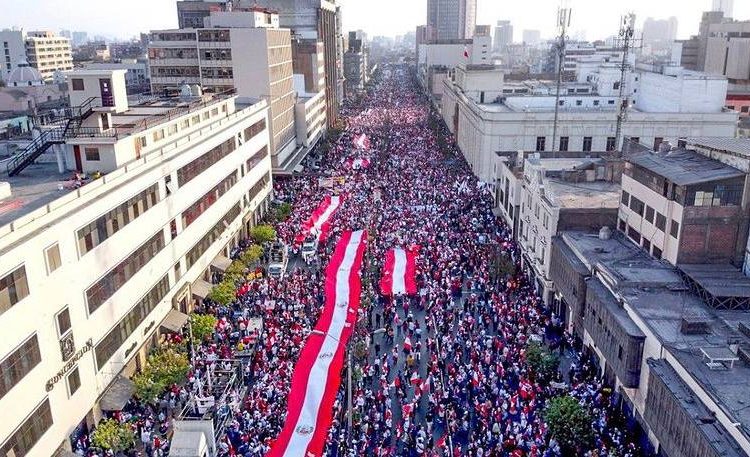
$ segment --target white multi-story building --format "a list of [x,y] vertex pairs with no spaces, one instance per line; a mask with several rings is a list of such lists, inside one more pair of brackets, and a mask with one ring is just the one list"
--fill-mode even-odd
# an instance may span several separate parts
[[149,84],[149,80],[150,76],[148,63],[144,61],[139,61],[135,59],[124,59],[117,63],[89,63],[85,65],[85,69],[96,70],[107,70],[126,69],[125,80],[126,86],[130,92],[146,88]]
[[152,92],[158,94],[167,91],[178,91],[183,84],[199,84],[207,91],[219,92],[235,88],[240,97],[266,98],[270,107],[271,148],[274,167],[286,163],[296,150],[294,119],[295,96],[293,86],[293,72],[290,30],[278,28],[279,15],[262,9],[255,8],[248,11],[214,12],[205,20],[206,28],[153,31],[149,51]]
[[[489,68],[476,69],[463,65],[455,68],[451,78],[445,79],[440,110],[449,128],[456,136],[458,145],[477,176],[484,182],[495,184],[495,153],[499,151],[612,151],[619,148],[616,142],[616,130],[619,107],[619,75],[615,67],[605,66],[590,72],[584,81],[565,84],[561,92],[557,137],[553,140],[556,89],[554,83],[538,81],[505,82],[501,70]],[[676,145],[678,138],[694,136],[734,137],[739,113],[724,108],[727,80],[722,77],[675,69],[666,69],[659,73],[637,71],[626,80],[631,98],[627,118],[623,126],[623,137],[628,137],[633,141],[656,146],[666,140]]]
[[8,77],[13,70],[18,67],[21,62],[26,62],[26,49],[24,35],[21,30],[15,30],[5,29],[0,32],[0,45],[2,45],[0,57],[0,79],[7,82]]
[[[71,104],[83,106],[82,114],[63,135],[64,143],[50,146],[54,152],[40,155],[34,163],[8,179],[12,194],[0,197],[0,330],[0,405],[6,418],[0,421],[0,455],[48,457],[71,447],[71,437],[97,422],[103,409],[121,408],[124,400],[109,388],[127,384],[126,377],[143,364],[146,352],[167,325],[173,329],[186,319],[194,296],[204,297],[211,268],[225,268],[230,248],[264,212],[271,190],[267,103],[225,95],[166,100],[158,98],[142,105],[128,107],[123,70],[82,71],[70,73]],[[93,179],[67,181],[75,169]],[[85,101],[98,96],[89,110]],[[58,140],[60,136],[42,136],[43,140]]]
[[58,36],[52,32],[46,31],[36,31],[27,33],[25,38],[26,52],[26,57],[30,65],[36,68],[46,80],[50,80],[56,71],[67,71],[73,69],[72,51],[71,46],[70,39],[64,37]]

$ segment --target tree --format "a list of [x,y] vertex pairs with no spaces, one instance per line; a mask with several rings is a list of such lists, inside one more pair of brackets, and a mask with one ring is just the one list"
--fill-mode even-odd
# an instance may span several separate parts
[[258,225],[251,230],[250,237],[255,243],[261,244],[273,241],[276,239],[276,233],[272,226],[268,225]]
[[232,282],[233,281],[243,276],[245,272],[246,265],[241,261],[235,259],[225,271],[226,278],[231,278]]
[[126,424],[120,424],[117,420],[111,419],[105,419],[97,425],[91,436],[91,440],[94,445],[99,448],[116,452],[124,451],[133,448],[135,443],[135,435],[131,428]]
[[199,314],[193,313],[190,318],[191,320],[192,333],[194,338],[199,341],[203,341],[208,337],[212,335],[218,319],[214,316],[209,314]]
[[544,413],[544,417],[547,424],[550,436],[558,442],[563,450],[563,455],[583,455],[575,451],[579,448],[584,448],[593,442],[594,435],[592,425],[592,420],[588,412],[575,398],[568,396],[562,396],[551,399]]
[[557,372],[559,364],[559,357],[545,348],[540,344],[536,342],[532,342],[528,344],[525,352],[526,356],[526,362],[536,376],[538,380],[542,379],[547,379],[554,376]]
[[260,245],[252,244],[242,253],[241,257],[241,261],[249,268],[255,265],[258,260],[260,259],[263,254],[263,249]]
[[231,278],[227,278],[218,285],[214,286],[210,293],[208,298],[222,305],[227,305],[233,301],[236,297],[236,289],[233,281],[227,279]]
[[166,387],[175,384],[181,384],[185,380],[190,369],[190,364],[186,353],[179,351],[171,346],[160,350],[148,357],[147,366],[155,382],[164,384]]
[[153,373],[148,370],[143,370],[143,371],[134,375],[132,379],[135,387],[135,394],[141,401],[153,404],[158,404],[159,396],[166,390],[167,385],[154,378]]
[[286,221],[289,217],[291,213],[292,209],[292,205],[286,202],[283,202],[274,206],[272,210],[272,219],[276,222],[282,222]]

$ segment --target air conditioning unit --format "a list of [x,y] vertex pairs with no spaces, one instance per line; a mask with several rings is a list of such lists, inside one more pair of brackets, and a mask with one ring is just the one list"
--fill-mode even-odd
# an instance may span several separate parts
[[68,361],[73,355],[75,352],[75,345],[72,331],[60,340],[60,347],[62,358],[64,362]]

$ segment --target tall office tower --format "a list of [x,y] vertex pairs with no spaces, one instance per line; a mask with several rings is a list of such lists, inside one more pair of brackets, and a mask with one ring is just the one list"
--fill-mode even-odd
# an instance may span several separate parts
[[427,26],[431,33],[430,40],[443,40],[470,39],[473,35],[476,23],[476,8],[477,4],[476,0],[428,0],[427,9]]
[[522,39],[523,43],[530,46],[535,46],[541,42],[541,32],[538,30],[523,30]]
[[712,0],[712,11],[720,11],[724,13],[724,17],[731,18],[733,17],[734,0]]
[[496,51],[499,51],[503,49],[507,46],[513,43],[513,27],[510,21],[506,20],[497,21],[497,25],[495,28],[494,33],[495,33],[493,46]]

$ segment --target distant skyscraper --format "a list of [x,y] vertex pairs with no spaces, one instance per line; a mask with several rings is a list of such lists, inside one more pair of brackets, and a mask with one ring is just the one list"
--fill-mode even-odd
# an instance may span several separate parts
[[427,7],[427,27],[430,32],[430,40],[437,40],[467,39],[472,37],[475,29],[476,21],[476,6],[477,0],[428,0]]
[[497,21],[497,25],[495,28],[495,33],[493,46],[495,50],[499,51],[503,49],[507,46],[513,43],[513,27],[510,21],[503,20]]
[[523,43],[527,45],[534,46],[541,42],[541,32],[538,30],[523,30]]
[[734,0],[712,0],[712,11],[720,11],[724,13],[724,17],[730,18],[733,17],[733,12]]
[[676,17],[671,17],[667,19],[660,20],[649,17],[644,21],[643,30],[643,40],[647,43],[670,42],[675,40],[677,33],[678,22]]

